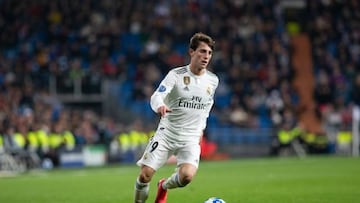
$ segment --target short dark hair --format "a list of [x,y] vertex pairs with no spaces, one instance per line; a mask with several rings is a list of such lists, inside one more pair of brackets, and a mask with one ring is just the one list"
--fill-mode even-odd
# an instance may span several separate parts
[[196,33],[191,37],[189,47],[194,50],[196,50],[201,42],[203,42],[207,44],[212,50],[214,50],[215,42],[211,37],[203,33],[199,32],[197,33]]

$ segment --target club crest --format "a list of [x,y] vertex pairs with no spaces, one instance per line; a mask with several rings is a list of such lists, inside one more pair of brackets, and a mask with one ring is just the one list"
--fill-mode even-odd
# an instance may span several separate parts
[[207,92],[210,96],[212,93],[212,89],[209,85],[207,88]]
[[144,157],[143,157],[145,161],[148,157],[148,154],[146,153],[144,153]]

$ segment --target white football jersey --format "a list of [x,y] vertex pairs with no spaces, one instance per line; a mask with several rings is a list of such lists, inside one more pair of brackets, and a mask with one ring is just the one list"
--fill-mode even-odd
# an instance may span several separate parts
[[151,108],[156,112],[159,107],[165,105],[172,111],[165,114],[165,115],[160,121],[158,129],[165,129],[172,133],[166,136],[168,140],[178,142],[198,142],[203,130],[205,129],[208,116],[214,102],[214,94],[219,82],[218,77],[214,74],[207,70],[204,75],[198,76],[193,74],[190,70],[189,65],[181,67],[175,68],[170,71],[162,81],[157,89],[151,97]]

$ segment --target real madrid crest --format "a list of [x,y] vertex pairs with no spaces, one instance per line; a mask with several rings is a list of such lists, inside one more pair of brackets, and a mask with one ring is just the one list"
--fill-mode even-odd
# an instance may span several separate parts
[[146,160],[148,158],[148,154],[146,153],[145,153],[143,158]]
[[209,85],[207,88],[207,92],[210,96],[212,93],[212,89]]

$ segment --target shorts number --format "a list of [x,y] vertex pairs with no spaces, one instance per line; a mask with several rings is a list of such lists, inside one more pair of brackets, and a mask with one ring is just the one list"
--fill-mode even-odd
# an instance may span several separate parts
[[151,145],[151,148],[150,153],[154,151],[158,146],[159,143],[156,141]]

